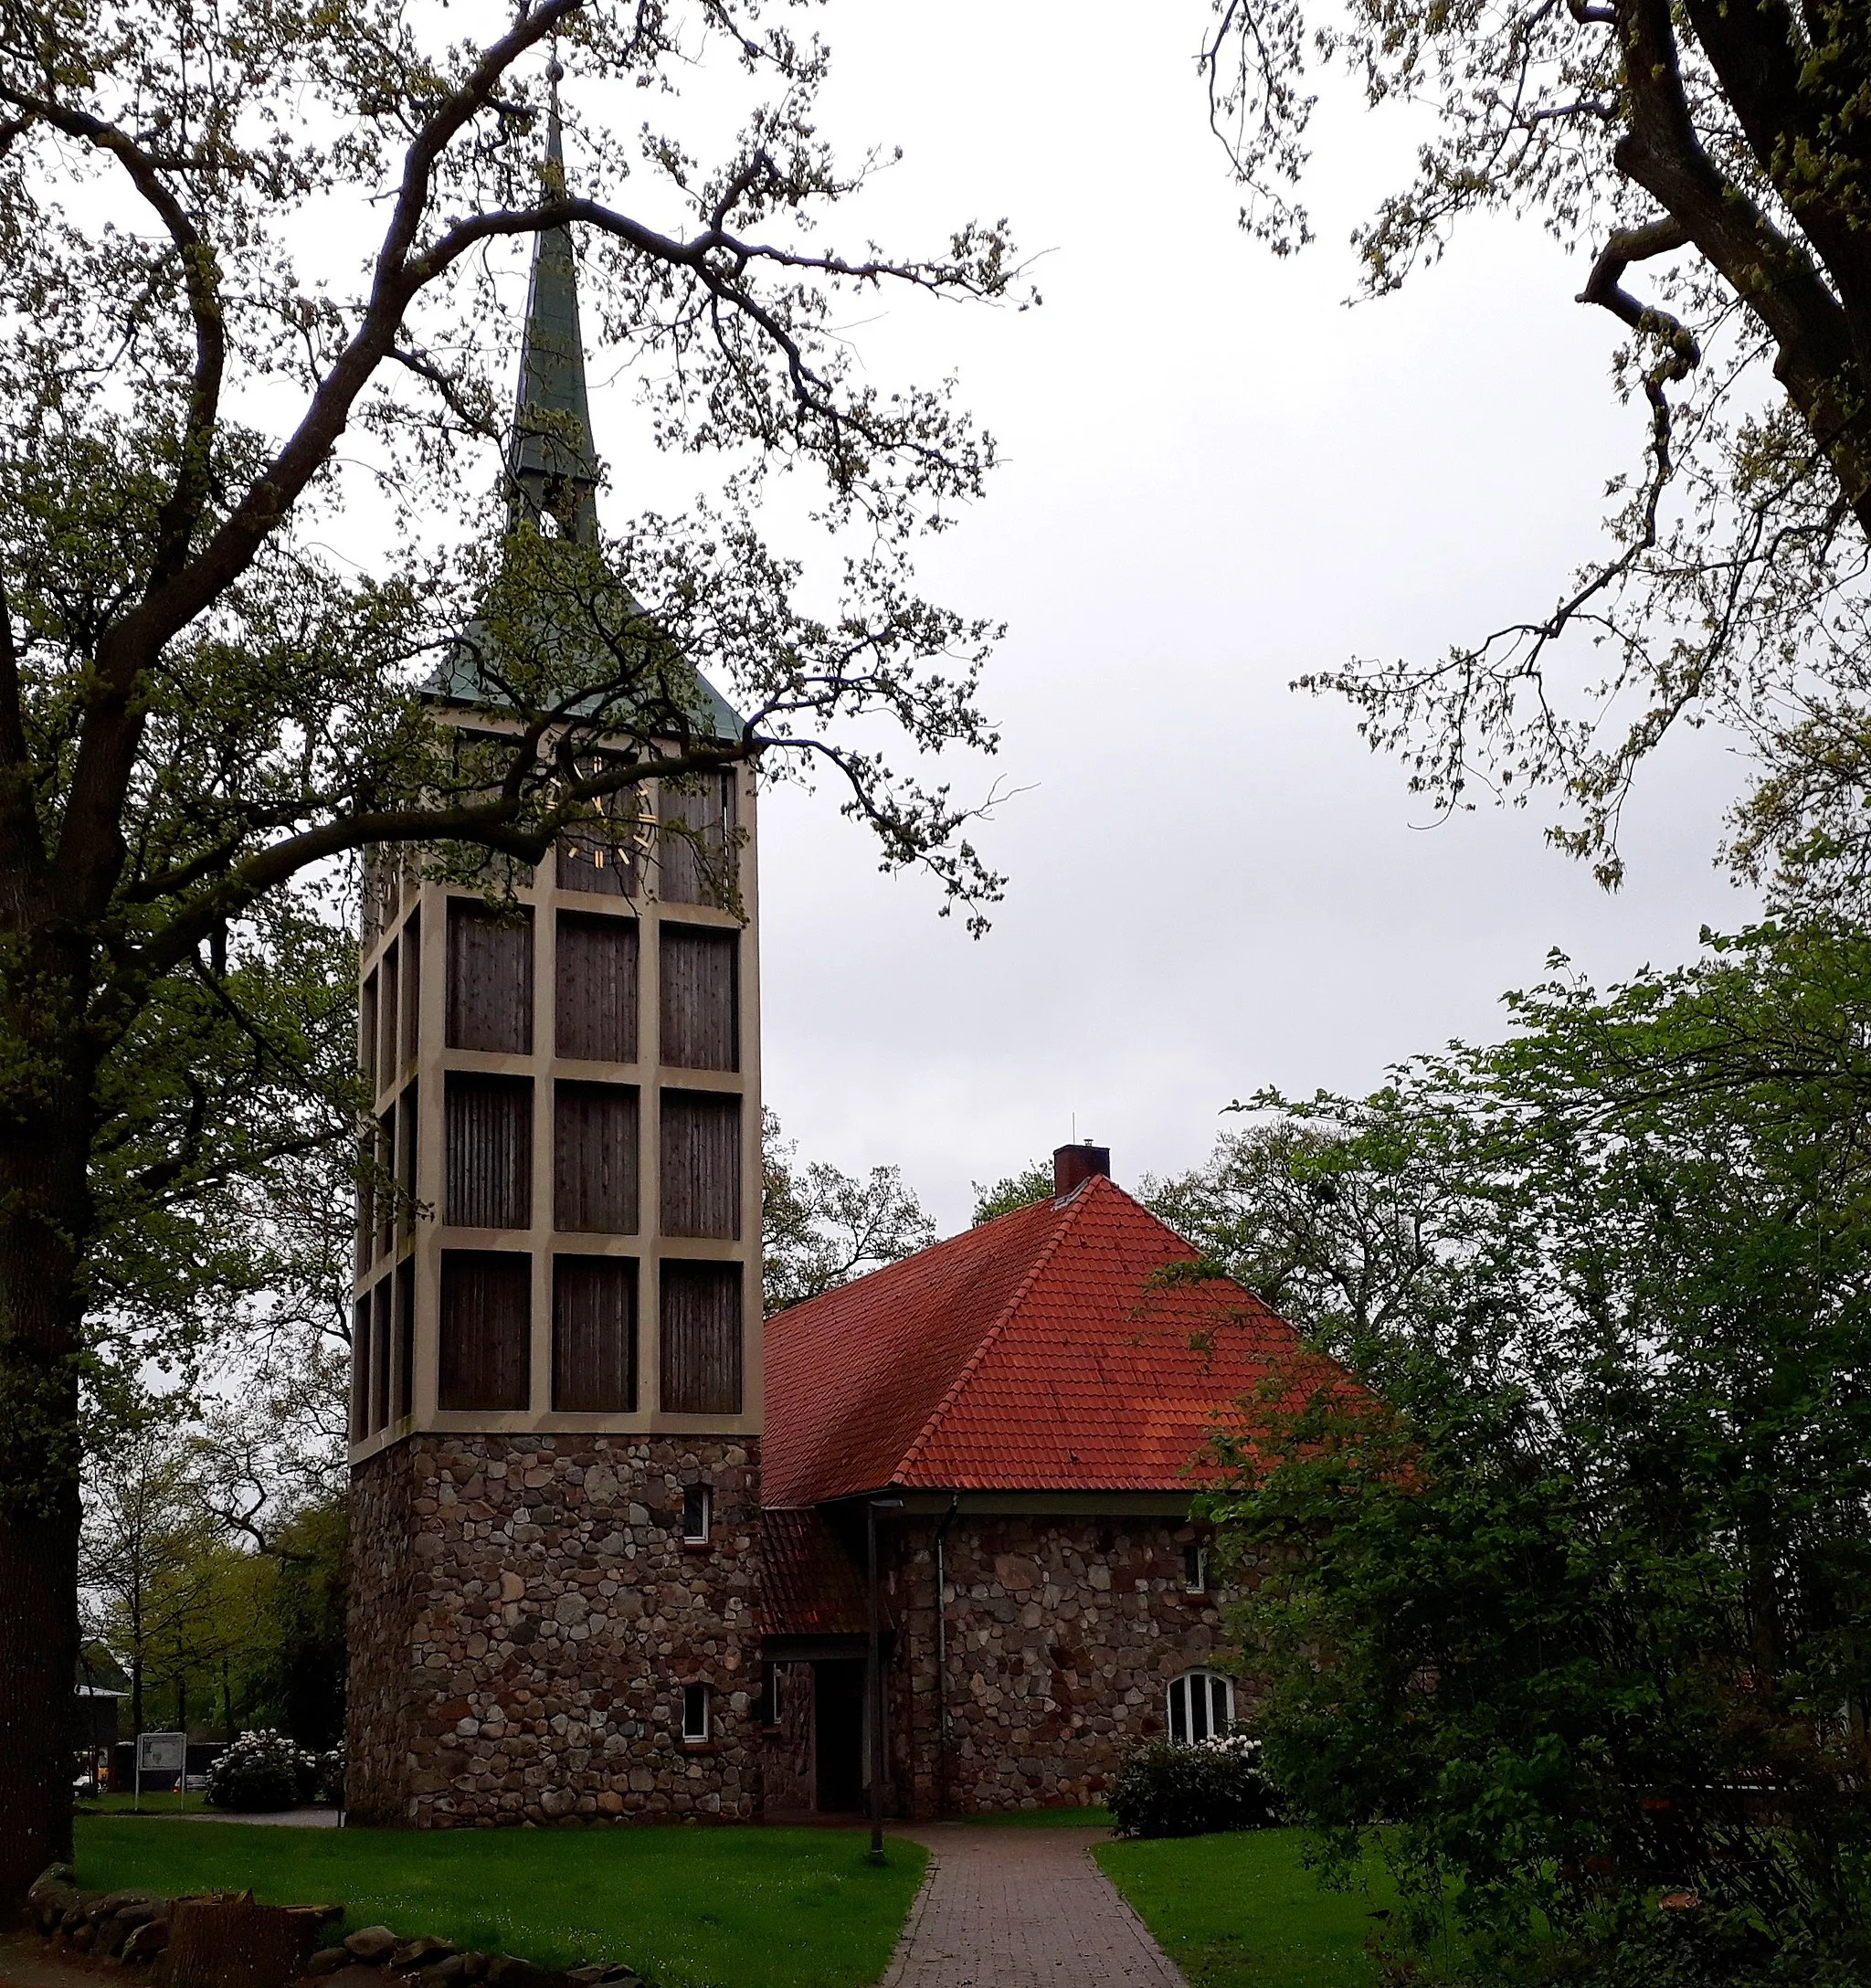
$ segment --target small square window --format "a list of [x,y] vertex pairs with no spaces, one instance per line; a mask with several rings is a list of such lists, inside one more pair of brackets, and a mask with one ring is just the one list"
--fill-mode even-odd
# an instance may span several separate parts
[[1198,1543],[1191,1543],[1184,1548],[1184,1590],[1190,1594],[1202,1594],[1208,1591],[1207,1548]]
[[712,1488],[706,1484],[697,1483],[687,1486],[684,1490],[682,1523],[682,1539],[686,1545],[705,1545],[710,1540],[712,1523]]
[[684,1742],[692,1744],[706,1742],[710,1737],[710,1687],[705,1685],[692,1685],[682,1687],[682,1738]]

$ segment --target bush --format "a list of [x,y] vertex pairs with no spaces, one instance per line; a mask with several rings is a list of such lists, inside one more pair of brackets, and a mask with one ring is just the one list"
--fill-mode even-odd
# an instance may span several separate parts
[[1119,1835],[1144,1837],[1184,1836],[1268,1826],[1277,1820],[1275,1798],[1260,1768],[1260,1742],[1242,1733],[1186,1744],[1163,1740],[1142,1747],[1126,1758],[1114,1778],[1108,1802]]
[[310,1797],[316,1784],[319,1759],[274,1729],[243,1732],[215,1761],[209,1770],[206,1799],[211,1804],[238,1812],[265,1812],[292,1808]]
[[342,1744],[315,1756],[312,1797],[316,1802],[342,1806],[344,1799],[344,1751]]

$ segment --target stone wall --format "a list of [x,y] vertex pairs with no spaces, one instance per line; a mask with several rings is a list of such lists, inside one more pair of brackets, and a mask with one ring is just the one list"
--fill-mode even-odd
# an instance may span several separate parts
[[813,1709],[813,1671],[809,1662],[781,1662],[774,1664],[775,1723],[764,1732],[765,1750],[763,1778],[766,1814],[785,1814],[807,1813],[814,1807]]
[[[367,1460],[354,1471],[348,1802],[360,1821],[422,1827],[755,1816],[759,1811],[756,1443],[690,1437],[508,1437],[416,1435]],[[713,1485],[713,1535],[705,1549],[681,1540],[683,1486],[701,1478]],[[682,1687],[712,1687],[712,1739],[699,1746],[682,1740]]]
[[899,1626],[888,1683],[892,1807],[919,1817],[1099,1803],[1115,1766],[1134,1746],[1166,1730],[1168,1682],[1191,1667],[1233,1668],[1221,1623],[1225,1595],[1185,1593],[1184,1547],[1196,1537],[1185,1524],[1142,1518],[1009,1517],[957,1519],[946,1535],[948,1743],[945,1804],[938,1743],[933,1527],[910,1525],[897,1536],[890,1576],[890,1606]]

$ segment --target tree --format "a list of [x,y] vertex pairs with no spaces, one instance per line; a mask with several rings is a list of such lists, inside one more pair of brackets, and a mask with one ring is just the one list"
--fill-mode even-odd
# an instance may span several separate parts
[[[1004,227],[969,225],[922,259],[830,246],[830,208],[862,190],[874,161],[841,167],[814,126],[826,56],[753,0],[538,0],[467,40],[450,17],[381,5],[223,18],[131,0],[62,9],[24,2],[0,10],[0,1895],[15,1895],[69,1841],[65,1723],[75,1639],[81,1388],[143,1358],[137,1326],[185,1339],[196,1314],[150,1301],[165,1278],[188,1293],[213,1206],[328,1135],[323,1114],[350,1079],[325,1061],[349,988],[342,898],[367,847],[501,888],[500,862],[540,862],[564,834],[613,833],[646,779],[682,782],[755,759],[774,777],[832,777],[893,868],[922,863],[975,918],[998,884],[961,835],[968,810],[942,788],[896,777],[862,718],[884,718],[918,754],[994,745],[974,700],[989,631],[920,597],[910,567],[915,540],[978,493],[994,452],[942,390],[885,390],[862,375],[844,327],[881,292],[998,300],[1018,283]],[[531,407],[503,467],[513,286],[534,238],[568,262],[576,233],[601,338],[639,373],[651,437],[711,486],[691,507],[598,527],[596,457],[578,420]],[[756,516],[768,478],[809,478],[829,572],[768,546]],[[706,111],[686,131],[682,89],[701,70],[745,99],[743,129],[705,165]],[[430,678],[506,714],[475,736],[436,723]],[[568,72],[575,172],[564,168],[545,69],[552,44]],[[635,137],[606,128],[597,108],[629,85],[660,111]],[[745,716],[702,715],[703,663]],[[318,267],[321,242],[364,243],[363,264]],[[337,554],[333,531],[350,505],[369,515]]]
[[975,1199],[972,1223],[976,1227],[1000,1215],[1053,1196],[1054,1172],[1051,1160],[1036,1161],[1021,1170],[989,1186],[978,1182],[972,1183]]
[[[1249,1450],[1223,1443],[1227,1485],[1211,1505],[1226,1549],[1259,1571],[1238,1625],[1263,1679],[1266,1754],[1299,1816],[1325,1830],[1341,1855],[1382,1823],[1422,1933],[1451,1898],[1487,1964],[1506,1974],[1738,1981],[1856,1979],[1871,1951],[1871,1803],[1866,1712],[1871,1682],[1871,1199],[1863,1154],[1871,1105],[1871,940],[1837,925],[1758,928],[1673,974],[1647,974],[1603,997],[1566,975],[1511,1004],[1517,1031],[1505,1044],[1417,1061],[1372,1100],[1322,1098],[1285,1110],[1295,1176],[1358,1183],[1329,1205],[1352,1211],[1322,1252],[1316,1211],[1301,1203],[1295,1251],[1357,1260],[1368,1231],[1357,1211],[1415,1199],[1431,1269],[1394,1282],[1387,1314],[1359,1325],[1329,1282],[1321,1313],[1328,1341],[1376,1391],[1364,1403],[1322,1396]],[[1688,1930],[1661,1925],[1650,1902],[1658,1886],[1693,1890],[1704,1909]]]
[[875,1166],[862,1180],[819,1160],[798,1166],[794,1143],[784,1139],[777,1116],[769,1108],[763,1113],[763,1243],[766,1313],[771,1315],[931,1245],[936,1240],[935,1226],[894,1165]]
[[[1508,798],[1557,784],[1572,811],[1556,838],[1616,883],[1620,809],[1636,771],[1675,726],[1712,718],[1741,730],[1759,749],[1761,777],[1740,809],[1731,853],[1749,873],[1780,869],[1782,891],[1817,903],[1839,884],[1871,882],[1871,714],[1864,664],[1871,629],[1871,261],[1866,248],[1871,161],[1871,16],[1855,0],[1557,0],[1512,7],[1358,0],[1321,12],[1298,0],[1217,0],[1205,57],[1211,117],[1248,196],[1242,223],[1284,254],[1309,238],[1296,191],[1306,161],[1307,63],[1343,63],[1372,107],[1409,101],[1434,119],[1412,175],[1356,235],[1367,293],[1383,295],[1445,250],[1459,218],[1489,209],[1534,217],[1581,259],[1580,301],[1609,312],[1628,333],[1613,365],[1620,395],[1642,397],[1649,418],[1644,469],[1614,485],[1609,550],[1570,581],[1551,611],[1503,628],[1433,663],[1362,663],[1303,681],[1349,696],[1372,746],[1402,752],[1415,789],[1453,809],[1477,778]],[[1581,661],[1598,681],[1570,680]]]
[[82,1581],[94,1611],[90,1632],[122,1660],[130,1683],[132,1729],[145,1729],[147,1691],[159,1680],[173,1686],[220,1655],[224,1636],[238,1631],[227,1619],[227,1547],[203,1505],[195,1474],[196,1456],[186,1439],[159,1425],[129,1437],[108,1460],[93,1465],[88,1486]]

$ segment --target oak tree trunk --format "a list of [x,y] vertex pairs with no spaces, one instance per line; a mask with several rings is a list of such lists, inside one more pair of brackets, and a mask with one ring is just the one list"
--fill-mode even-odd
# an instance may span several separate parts
[[[39,1082],[21,1081],[19,1064],[35,1061],[16,1038],[13,1100],[0,1095],[0,1909],[16,1901],[49,1862],[69,1857],[75,1749],[79,1493],[79,1359],[82,1307],[78,1269],[90,1215],[87,1188],[89,1082],[38,1062]],[[32,1098],[26,1109],[16,1108],[22,1091]]]

